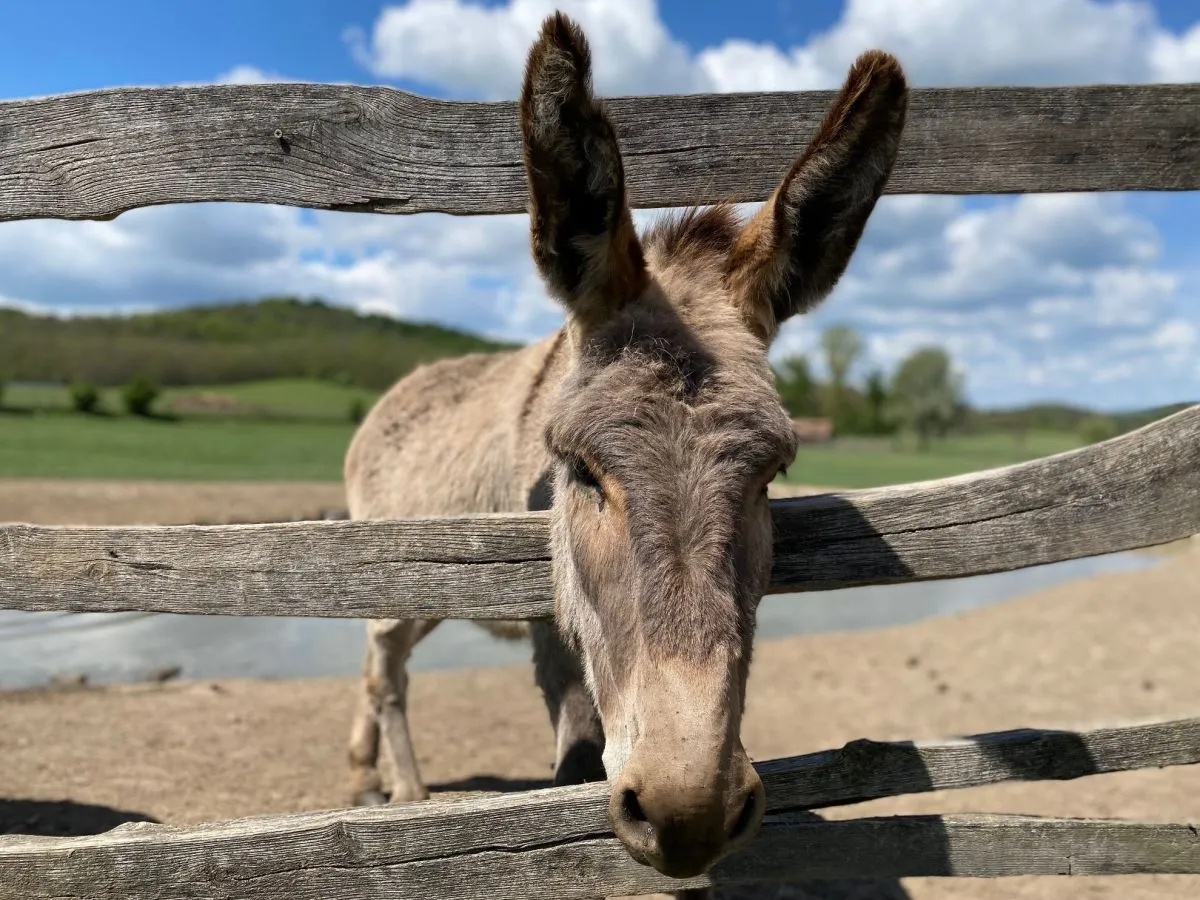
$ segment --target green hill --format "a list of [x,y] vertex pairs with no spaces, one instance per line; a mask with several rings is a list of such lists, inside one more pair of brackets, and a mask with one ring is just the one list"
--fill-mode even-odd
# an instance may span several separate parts
[[142,374],[165,386],[216,385],[284,378],[319,378],[381,391],[419,364],[447,356],[502,349],[505,345],[441,326],[406,322],[379,315],[365,315],[316,300],[276,297],[261,300],[130,315],[59,318],[0,308],[0,381],[56,383],[88,381],[101,386],[122,384]]

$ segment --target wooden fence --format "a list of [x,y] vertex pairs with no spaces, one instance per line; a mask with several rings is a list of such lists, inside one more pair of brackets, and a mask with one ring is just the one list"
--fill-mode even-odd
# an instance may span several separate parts
[[[1014,780],[1069,779],[1103,772],[1200,763],[1200,718],[1084,731],[1016,731],[930,744],[854,742],[838,750],[757,764],[767,786],[769,815],[759,840],[703,877],[679,883],[632,862],[606,826],[603,784],[485,798],[256,818],[189,827],[134,823],[89,838],[0,837],[0,898],[149,898],[185,896],[256,898],[577,898],[741,882],[930,875],[1200,873],[1200,840],[1193,825],[1001,816],[911,816],[825,821],[807,810],[875,798]],[[526,203],[515,104],[434,101],[386,88],[289,84],[110,90],[0,104],[0,219],[106,219],[144,205],[201,201],[244,201],[387,213],[497,214],[521,211]],[[481,618],[543,617],[551,613],[546,515],[533,513],[403,521],[115,528],[0,525],[0,607],[25,610],[144,611],[202,614]],[[1003,469],[920,484],[772,501],[776,538],[772,592],[797,592],[976,575],[1155,545],[1200,533],[1200,410],[1198,406],[1103,444]],[[982,193],[1200,189],[1200,84],[1059,88],[915,90],[890,193]],[[612,102],[634,205],[667,207],[722,198],[763,200],[818,122],[831,92],[621,98]]]

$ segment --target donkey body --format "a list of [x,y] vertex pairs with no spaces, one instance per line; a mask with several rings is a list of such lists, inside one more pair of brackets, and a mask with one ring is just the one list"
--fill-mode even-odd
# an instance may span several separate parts
[[[350,446],[345,467],[351,518],[372,519],[541,510],[550,508],[550,459],[543,438],[552,393],[570,364],[562,331],[547,339],[517,351],[463,356],[421,367],[395,385],[367,415]],[[428,798],[413,752],[405,714],[406,663],[413,647],[440,622],[436,620],[376,620],[369,622],[363,690],[350,744],[354,800],[361,804],[418,800]],[[535,668],[558,739],[555,784],[568,784],[605,778],[601,760],[603,734],[576,655],[567,648],[551,622],[486,621],[476,623],[503,639],[533,638]]]
[[[727,203],[672,216],[639,237],[632,226],[616,132],[592,92],[587,41],[570,19],[549,16],[530,52],[521,99],[521,128],[530,193],[531,249],[547,288],[569,313],[561,331],[523,350],[437,362],[403,378],[367,415],[346,456],[346,481],[352,518],[367,519],[551,509],[555,621],[486,624],[495,633],[532,636],[536,674],[556,733],[555,784],[609,779],[610,823],[634,858],[676,878],[696,875],[755,836],[766,800],[739,736],[758,603],[767,586],[772,560],[767,484],[795,457],[796,437],[775,388],[766,354],[781,322],[820,303],[842,275],[893,165],[908,99],[904,77],[894,58],[875,51],[859,57],[816,135],[760,211],[744,224]],[[434,621],[369,622],[364,688],[349,746],[358,802],[425,798],[406,719],[406,660]]]

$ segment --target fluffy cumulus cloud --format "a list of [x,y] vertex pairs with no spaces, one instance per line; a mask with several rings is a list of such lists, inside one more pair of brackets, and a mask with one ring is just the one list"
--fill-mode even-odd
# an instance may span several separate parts
[[528,258],[526,216],[458,218],[442,215],[399,217],[308,211],[252,204],[196,204],[138,209],[107,223],[47,221],[0,223],[0,304],[76,315],[99,311],[143,309],[276,294],[320,297],[363,310],[444,323],[498,337],[520,339],[551,330],[562,316],[539,287]]
[[1167,81],[1194,81],[1200,71],[1196,30],[1179,37],[1159,27],[1151,5],[1138,2],[1101,3],[1094,0],[1039,0],[1035,3],[1002,4],[984,0],[849,0],[837,25],[803,45],[784,50],[771,45],[732,40],[699,53],[698,64],[719,90],[801,89],[835,85],[856,54],[869,45],[886,48],[901,58],[914,83],[922,86]]
[[659,16],[655,0],[511,0],[506,4],[488,7],[463,0],[414,0],[384,9],[369,36],[351,32],[351,42],[356,56],[378,76],[416,81],[459,96],[484,99],[516,97],[530,43],[545,16],[559,8],[578,19],[596,50],[593,60],[597,88],[608,94],[644,93],[650,85],[658,92],[687,92],[707,89],[708,81],[684,45],[672,37]]
[[[774,354],[815,351],[820,330],[832,322],[850,322],[866,334],[870,365],[888,369],[909,351],[928,342],[946,345],[965,369],[973,399],[989,403],[1079,395],[1114,407],[1200,395],[1200,277],[1166,266],[1161,229],[1117,195],[1037,195],[1016,198],[886,197],[879,204],[849,271],[831,299],[813,315],[785,327]],[[990,0],[849,0],[833,26],[792,47],[734,39],[693,49],[669,31],[653,0],[515,0],[486,6],[466,0],[411,0],[385,8],[369,30],[348,35],[352,53],[375,77],[398,80],[444,96],[495,100],[516,95],[529,43],[543,17],[557,6],[581,20],[593,44],[597,88],[607,94],[825,88],[836,86],[856,54],[873,45],[894,51],[917,85],[1074,83],[1200,80],[1200,23],[1178,34],[1161,27],[1147,2],[1064,0],[1002,5]],[[505,338],[530,339],[544,335],[562,320],[529,264],[526,216],[471,218],[320,213],[251,205],[195,205],[137,210],[108,223],[34,222],[0,224],[0,303],[59,310],[126,309],[282,293],[318,296],[366,310],[446,323]],[[283,80],[280,75],[241,65],[214,80],[239,83]],[[1105,390],[1084,392],[1098,380]]]
[[[1148,382],[1159,390],[1154,399],[1187,397],[1197,391],[1200,316],[1178,274],[1162,269],[1160,238],[1152,223],[1131,213],[1113,196],[1068,194],[1009,197],[983,209],[968,209],[956,198],[894,197],[881,201],[850,270],[830,301],[806,321],[787,328],[775,353],[814,352],[819,329],[834,321],[852,323],[868,337],[869,364],[889,369],[908,353],[925,344],[945,345],[965,369],[974,397],[989,404],[1033,396],[1077,396],[1111,405],[1134,405],[1149,398],[1141,392]],[[1103,396],[1087,390],[1096,380],[1110,385]]]
[[1180,36],[1161,28],[1149,3],[1088,0],[1039,0],[1035,3],[1005,4],[984,0],[848,0],[839,20],[828,30],[795,47],[733,39],[694,53],[668,32],[653,0],[514,0],[490,7],[468,0],[413,0],[384,10],[370,34],[351,34],[355,54],[377,75],[428,84],[466,96],[494,99],[516,96],[529,43],[543,17],[558,7],[579,20],[594,45],[596,87],[608,94],[699,91],[801,90],[835,87],[856,55],[869,46],[886,47],[903,61],[914,83],[922,86],[1167,81],[1188,81],[1200,78],[1200,24]]

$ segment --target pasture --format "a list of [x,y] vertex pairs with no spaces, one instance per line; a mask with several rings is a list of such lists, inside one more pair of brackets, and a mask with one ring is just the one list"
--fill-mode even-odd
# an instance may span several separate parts
[[0,414],[0,478],[60,478],[255,481],[268,480],[336,481],[340,477],[341,459],[354,427],[348,422],[300,420],[284,421],[189,418],[178,421],[125,417],[81,416],[62,413],[25,414]]
[[[0,478],[141,479],[232,481],[339,481],[343,457],[354,428],[347,411],[355,399],[370,405],[376,393],[313,379],[279,379],[239,384],[166,389],[156,407],[172,417],[145,419],[121,414],[118,390],[102,391],[103,415],[72,414],[67,389],[57,386],[13,386],[6,390],[5,411],[0,413]],[[908,439],[850,437],[825,445],[805,445],[785,479],[793,483],[832,487],[865,488],[950,476],[1029,460],[1080,446],[1079,437],[1071,432],[1032,431],[1020,441],[1003,432],[951,436],[922,452]]]

